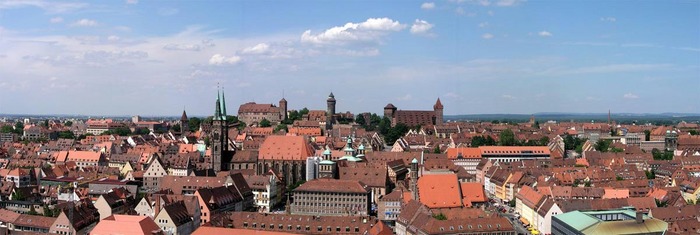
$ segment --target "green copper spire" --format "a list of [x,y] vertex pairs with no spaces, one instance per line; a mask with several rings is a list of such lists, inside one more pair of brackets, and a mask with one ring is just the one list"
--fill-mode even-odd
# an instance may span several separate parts
[[226,108],[225,99],[224,89],[223,86],[221,91],[222,97],[221,108],[222,112],[221,117],[222,120],[226,120],[227,118]]
[[215,111],[214,115],[213,120],[222,120],[220,119],[221,117],[220,94],[218,88],[217,89],[217,95]]

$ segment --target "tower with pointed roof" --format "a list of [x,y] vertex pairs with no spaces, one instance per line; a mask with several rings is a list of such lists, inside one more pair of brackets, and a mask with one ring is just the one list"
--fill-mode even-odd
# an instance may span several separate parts
[[286,99],[284,98],[283,98],[279,101],[280,119],[283,121],[287,119],[288,117],[288,104]]
[[215,172],[219,172],[223,170],[228,170],[230,163],[230,159],[232,156],[228,148],[228,123],[226,111],[225,96],[223,90],[220,93],[217,89],[217,97],[215,107],[215,112],[212,120],[212,124],[210,136],[210,141],[212,157],[211,167]]
[[335,120],[334,120],[336,108],[336,100],[334,97],[333,93],[331,92],[327,100],[327,106],[326,129],[326,133],[330,133],[331,129],[332,131],[332,126]]
[[188,118],[185,110],[183,108],[183,112],[180,120],[181,122],[180,124],[181,128],[181,132],[183,136],[186,136],[189,132]]
[[440,98],[438,98],[433,108],[434,108],[435,116],[435,120],[434,125],[442,125],[443,123],[443,108],[444,108],[440,100]]

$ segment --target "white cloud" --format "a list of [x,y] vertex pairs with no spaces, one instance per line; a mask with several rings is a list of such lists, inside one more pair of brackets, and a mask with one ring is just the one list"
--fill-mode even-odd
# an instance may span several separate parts
[[483,28],[487,27],[489,24],[488,22],[483,22],[481,23],[480,24],[479,22],[478,27]]
[[76,10],[81,9],[89,5],[85,3],[65,2],[52,1],[38,0],[8,0],[6,1],[0,1],[0,9],[10,9],[28,7],[36,7],[42,9],[48,13],[53,14],[64,13]]
[[410,32],[413,34],[428,34],[429,30],[433,28],[434,25],[429,23],[428,22],[424,20],[416,19],[412,26],[411,25]]
[[136,4],[140,1],[137,0],[126,0],[126,4]]
[[639,96],[632,93],[628,93],[624,94],[623,98],[628,99],[638,99],[639,97]]
[[179,11],[177,8],[167,7],[163,7],[158,9],[157,13],[162,16],[171,16],[179,13]]
[[86,18],[79,20],[75,22],[72,24],[70,25],[73,26],[86,27],[90,27],[98,25],[98,24],[95,20],[85,19]]
[[435,7],[435,3],[433,2],[426,2],[421,5],[421,9],[423,9],[427,10],[434,9]]
[[512,100],[517,98],[513,96],[508,94],[505,94],[501,96],[503,99]]
[[55,17],[50,19],[50,23],[59,23],[63,22],[63,18],[59,17]]
[[463,8],[462,7],[458,7],[455,9],[455,13],[460,14],[458,15],[462,15],[466,13],[465,12]]
[[228,57],[224,56],[220,54],[214,54],[209,60],[209,64],[212,65],[225,65],[227,64],[232,65],[236,64],[241,61],[241,57],[235,55]]
[[261,54],[265,53],[269,51],[270,47],[268,44],[264,43],[260,43],[252,47],[249,47],[242,50],[242,53],[245,54]]
[[313,35],[310,30],[306,30],[301,36],[301,42],[316,44],[342,44],[355,41],[378,41],[390,32],[400,31],[406,28],[406,25],[388,18],[370,18],[364,22],[358,23],[347,23],[342,26],[338,26],[328,29],[321,33]]
[[115,35],[111,35],[107,38],[109,42],[110,41],[116,41],[120,40],[120,37],[119,37]]
[[124,32],[130,32],[131,30],[131,28],[126,26],[119,26],[115,27],[116,30]]
[[615,17],[611,17],[609,16],[607,17],[602,17],[601,16],[600,21],[609,22],[616,22],[616,18]]
[[411,100],[413,98],[412,95],[408,94],[405,95],[400,97],[395,98],[397,99],[395,100],[404,101]]
[[538,33],[539,36],[546,37],[551,37],[552,35],[550,32],[546,31],[542,31]]
[[445,97],[455,99],[461,100],[462,98],[462,96],[454,92],[449,92],[445,94]]
[[488,39],[486,40],[491,39],[495,36],[489,33],[486,33],[482,35],[483,40],[484,39]]
[[523,2],[527,1],[525,0],[500,0],[496,2],[496,4],[497,6],[506,7],[516,6]]

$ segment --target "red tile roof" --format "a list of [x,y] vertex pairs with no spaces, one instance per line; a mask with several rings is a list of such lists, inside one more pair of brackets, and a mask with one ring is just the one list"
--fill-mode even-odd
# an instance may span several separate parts
[[259,159],[264,160],[286,160],[305,161],[307,157],[314,156],[314,149],[308,143],[304,137],[300,136],[268,136],[260,147],[259,150]]
[[462,207],[462,199],[460,191],[460,187],[456,174],[435,174],[433,175],[424,175],[418,179],[418,184],[419,198],[420,202],[431,208],[443,208]]
[[448,159],[458,159],[461,155],[461,158],[470,159],[481,159],[482,157],[481,153],[481,149],[477,148],[471,148],[463,147],[461,148],[451,148],[447,149],[447,155]]
[[460,184],[460,187],[463,199],[465,205],[470,205],[474,203],[478,203],[485,202],[488,200],[485,195],[485,193],[482,184],[477,182],[464,182]]
[[145,216],[123,215],[112,215],[104,219],[99,222],[90,233],[91,235],[112,234],[153,234],[154,231],[162,231],[154,221],[149,217]]

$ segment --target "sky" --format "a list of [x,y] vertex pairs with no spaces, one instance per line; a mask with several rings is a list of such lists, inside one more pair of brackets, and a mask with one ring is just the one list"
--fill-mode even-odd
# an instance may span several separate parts
[[277,104],[284,96],[291,109],[325,109],[328,94],[334,92],[338,111],[382,113],[382,108],[389,102],[403,110],[430,110],[438,97],[442,100],[445,114],[527,114],[540,112],[615,113],[656,113],[667,112],[700,113],[700,1],[526,1],[522,0],[374,1],[127,1],[0,0],[0,114],[179,115],[185,108],[190,116],[213,115],[218,86],[225,89],[228,112],[233,115],[241,103],[250,102]]

